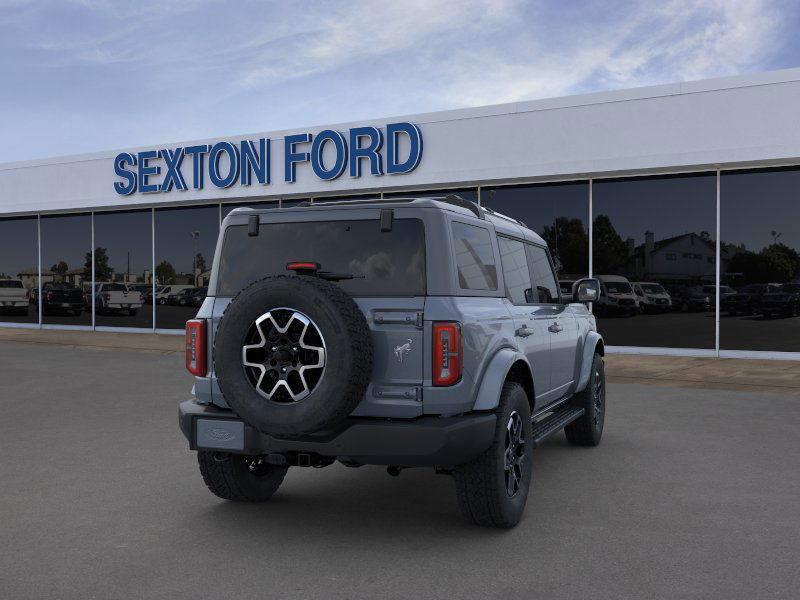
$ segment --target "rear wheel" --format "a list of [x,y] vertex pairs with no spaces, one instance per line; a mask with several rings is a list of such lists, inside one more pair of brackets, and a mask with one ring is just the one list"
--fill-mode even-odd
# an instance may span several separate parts
[[289,467],[272,465],[266,462],[262,456],[255,456],[231,454],[209,451],[198,451],[198,459],[199,467],[205,483],[211,492],[222,499],[237,501],[260,502],[268,500],[278,490]]
[[565,427],[565,434],[568,441],[573,445],[586,446],[595,446],[599,444],[602,436],[605,412],[605,381],[604,362],[600,354],[594,354],[589,382],[583,391],[575,395],[574,404],[579,408],[584,408],[584,414],[579,418]]
[[459,508],[464,516],[479,525],[503,528],[513,527],[520,521],[525,507],[532,478],[532,427],[528,397],[523,387],[516,382],[507,382],[503,388],[497,414],[497,420],[494,440],[492,446],[475,459],[454,469],[454,478]]

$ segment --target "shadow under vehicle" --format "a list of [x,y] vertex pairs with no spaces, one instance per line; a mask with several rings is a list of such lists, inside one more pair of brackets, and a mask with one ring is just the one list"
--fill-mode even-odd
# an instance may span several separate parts
[[779,291],[780,284],[766,283],[764,284],[750,284],[743,287],[735,294],[725,297],[721,302],[721,311],[726,311],[730,316],[743,315],[751,315],[760,313],[762,297],[766,294]]
[[8,314],[18,313],[19,314],[27,314],[30,300],[28,290],[24,287],[23,282],[19,279],[2,279],[0,282],[0,312]]
[[84,309],[84,295],[80,289],[71,284],[63,282],[46,282],[42,288],[42,310],[43,314],[65,313],[71,313],[76,316],[80,316]]
[[767,318],[777,316],[796,317],[800,315],[800,283],[788,283],[781,286],[778,290],[765,293],[761,298],[759,312]]
[[679,286],[670,290],[673,309],[682,312],[706,312],[711,310],[714,305],[711,295],[704,293],[701,286]]
[[600,275],[596,277],[601,283],[600,297],[594,305],[595,310],[599,316],[609,316],[614,315],[633,316],[639,313],[637,300],[630,282],[626,277],[615,275]]
[[634,293],[636,294],[639,310],[644,313],[662,313],[670,311],[672,307],[672,300],[669,294],[661,284],[653,282],[632,282]]

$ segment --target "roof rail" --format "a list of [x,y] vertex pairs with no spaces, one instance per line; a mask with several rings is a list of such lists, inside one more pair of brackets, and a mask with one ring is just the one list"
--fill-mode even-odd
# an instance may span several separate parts
[[480,219],[484,219],[484,216],[477,204],[467,200],[456,194],[449,194],[443,197],[433,197],[433,199],[437,200],[467,209],[476,215]]
[[522,221],[509,216],[502,213],[497,212],[487,207],[483,206],[481,208],[489,214],[495,217],[503,219],[509,221],[527,228],[527,225]]

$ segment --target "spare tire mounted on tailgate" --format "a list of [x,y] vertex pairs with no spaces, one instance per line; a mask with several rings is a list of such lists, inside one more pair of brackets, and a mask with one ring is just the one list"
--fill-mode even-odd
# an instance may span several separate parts
[[307,434],[336,427],[356,406],[365,394],[372,371],[373,359],[371,334],[366,320],[356,303],[336,284],[311,276],[276,275],[255,282],[240,292],[227,307],[217,330],[214,343],[214,364],[219,386],[230,407],[247,423],[267,434],[284,435]]

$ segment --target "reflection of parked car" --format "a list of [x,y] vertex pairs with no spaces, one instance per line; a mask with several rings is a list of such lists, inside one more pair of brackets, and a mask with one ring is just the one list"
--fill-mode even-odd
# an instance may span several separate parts
[[73,285],[66,283],[62,283],[46,282],[42,288],[42,312],[45,314],[56,312],[73,313],[76,317],[82,314],[84,306],[84,299],[82,291]]
[[200,307],[202,304],[207,294],[208,288],[206,287],[198,287],[190,290],[185,294],[179,297],[178,305],[185,306]]
[[674,309],[684,312],[694,312],[709,311],[712,307],[712,303],[710,295],[703,292],[702,288],[698,286],[680,286],[671,291],[672,305]]
[[666,312],[671,309],[672,303],[669,293],[660,284],[651,282],[634,282],[632,285],[637,298],[639,308],[641,312]]
[[[102,283],[95,283],[95,309],[98,314],[127,312],[131,316],[136,314],[137,310],[142,307],[142,300],[141,293],[135,290],[130,290],[125,284],[104,282]],[[90,303],[91,298],[87,299]]]
[[[735,290],[729,286],[725,285],[719,286],[720,300],[721,304],[724,303],[725,298],[727,298],[736,294]],[[716,286],[712,285],[706,285],[702,287],[702,291],[707,294],[713,299],[716,297]]]
[[638,310],[637,305],[637,301],[630,283],[626,277],[614,275],[601,275],[597,276],[601,283],[601,292],[600,297],[595,304],[595,308],[600,315],[618,314],[630,316],[637,314]]
[[800,283],[789,283],[781,286],[778,290],[765,293],[761,298],[760,307],[760,311],[764,316],[769,317],[780,315],[794,317],[800,315]]
[[188,302],[188,299],[195,289],[194,287],[190,287],[178,291],[178,292],[173,294],[169,294],[167,298],[167,304],[169,305],[186,306]]
[[156,300],[157,304],[162,305],[168,304],[168,298],[172,295],[177,295],[181,290],[193,288],[195,286],[187,285],[166,285],[156,292]]
[[768,293],[778,291],[780,284],[751,284],[745,286],[735,294],[727,296],[721,303],[721,310],[725,310],[732,316],[739,314],[751,315],[759,312],[762,296]]
[[0,281],[0,310],[2,312],[27,314],[29,302],[29,295],[21,280],[17,279],[4,279]]

